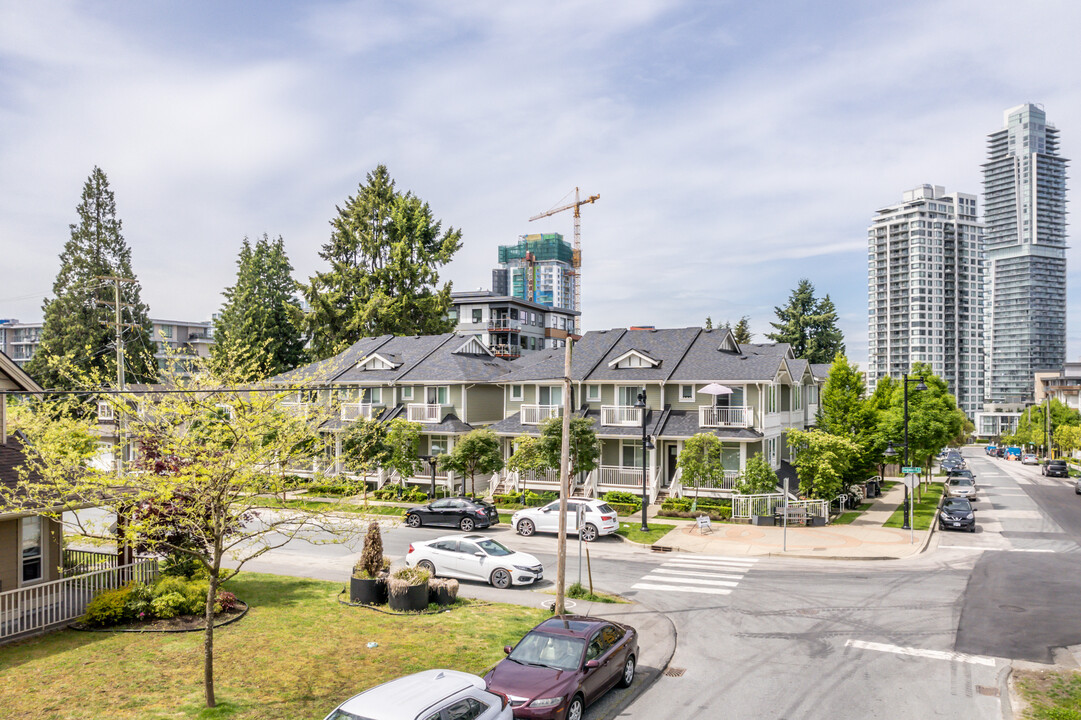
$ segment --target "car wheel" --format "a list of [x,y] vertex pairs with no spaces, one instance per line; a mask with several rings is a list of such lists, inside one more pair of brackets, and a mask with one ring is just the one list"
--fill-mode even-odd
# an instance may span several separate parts
[[519,521],[516,530],[521,536],[530,536],[535,532],[535,527],[532,521],[527,519]]
[[621,688],[627,688],[633,683],[635,668],[635,659],[633,655],[628,657],[628,658],[624,666],[623,672],[618,686]]
[[409,527],[413,528],[417,528],[421,527],[422,523],[421,519],[419,515],[413,514],[409,514],[406,518],[406,523]]
[[584,704],[581,696],[576,695],[569,704],[566,716],[566,720],[582,720],[584,709]]
[[970,534],[971,533],[975,533],[976,531],[976,527],[974,526],[969,529]]
[[581,537],[584,542],[592,542],[596,540],[598,536],[598,532],[596,526],[588,522],[581,531]]
[[512,578],[510,572],[502,568],[498,568],[492,572],[489,582],[492,586],[501,589],[505,589],[511,585]]
[[422,560],[417,563],[416,567],[421,570],[425,571],[433,578],[437,576],[435,567],[433,563],[427,560]]
[[462,518],[459,524],[460,530],[463,532],[470,532],[474,530],[475,525],[474,521],[470,518],[466,517],[467,518]]

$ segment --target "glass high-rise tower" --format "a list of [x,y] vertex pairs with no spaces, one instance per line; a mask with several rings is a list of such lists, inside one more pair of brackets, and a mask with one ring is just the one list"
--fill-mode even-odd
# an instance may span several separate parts
[[1005,128],[989,134],[988,160],[984,165],[984,211],[989,300],[985,325],[989,355],[987,384],[989,400],[997,403],[1022,402],[1033,398],[1035,371],[1061,369],[1066,358],[1066,159],[1060,156],[1058,129],[1047,123],[1045,110],[1037,104],[1024,104],[1005,111]]

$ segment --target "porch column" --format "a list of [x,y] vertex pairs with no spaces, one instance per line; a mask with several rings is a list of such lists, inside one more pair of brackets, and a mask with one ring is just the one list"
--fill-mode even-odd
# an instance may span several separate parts
[[[117,509],[115,527],[117,554],[117,567],[124,567],[132,564],[134,560],[134,552],[132,547],[125,537],[125,532],[129,522],[130,505],[124,504]],[[130,567],[120,571],[118,581],[122,584],[130,582]]]
[[339,474],[342,472],[341,457],[341,433],[335,433],[335,474]]

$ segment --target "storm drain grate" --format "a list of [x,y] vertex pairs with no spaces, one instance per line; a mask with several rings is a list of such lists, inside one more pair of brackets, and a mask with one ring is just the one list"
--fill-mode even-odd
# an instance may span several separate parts
[[686,668],[675,667],[669,666],[664,672],[663,674],[668,677],[679,677],[683,676],[686,671]]
[[991,687],[987,686],[977,685],[976,688],[977,692],[982,695],[994,697],[1000,697],[1000,691],[998,687]]

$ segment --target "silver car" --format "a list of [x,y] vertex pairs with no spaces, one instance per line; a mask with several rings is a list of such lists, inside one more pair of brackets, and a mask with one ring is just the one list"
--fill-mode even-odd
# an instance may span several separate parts
[[455,720],[462,718],[481,720],[513,720],[513,714],[507,697],[499,693],[488,691],[482,678],[466,673],[450,670],[427,670],[382,684],[350,698],[329,714],[324,720]]
[[953,476],[948,479],[946,490],[946,497],[966,498],[970,500],[974,499],[976,494],[976,486],[971,478],[963,476]]
[[410,544],[405,560],[407,566],[420,568],[435,576],[484,581],[500,589],[515,585],[533,584],[543,578],[543,568],[541,562],[533,555],[512,550],[501,543],[482,535],[459,534],[441,537],[430,541],[416,541]]

